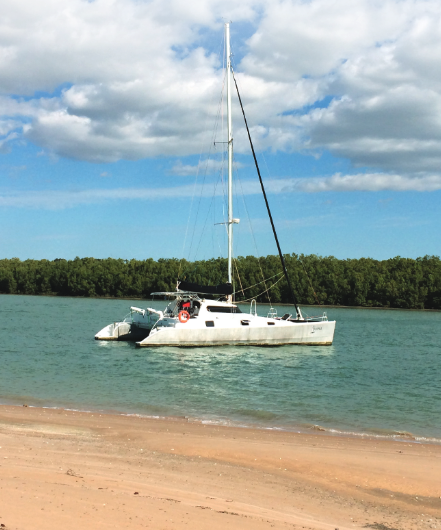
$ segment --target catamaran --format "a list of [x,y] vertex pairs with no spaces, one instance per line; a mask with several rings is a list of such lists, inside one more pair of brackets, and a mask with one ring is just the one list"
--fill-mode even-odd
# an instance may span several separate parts
[[[96,340],[134,340],[139,347],[173,346],[186,347],[232,345],[280,345],[293,344],[316,345],[332,345],[336,322],[328,320],[326,313],[318,317],[305,317],[298,304],[292,287],[278,239],[249,131],[244,110],[231,64],[230,39],[230,25],[226,22],[225,28],[228,165],[228,283],[215,286],[205,286],[178,280],[175,291],[150,293],[170,300],[164,311],[151,308],[142,309],[135,307],[130,307],[130,313],[123,321],[110,324],[95,335]],[[293,303],[293,310],[279,317],[273,309],[265,316],[258,316],[255,299],[251,301],[249,312],[243,312],[234,300],[233,279],[233,226],[239,222],[233,216],[233,146],[231,92],[231,80],[233,76],[261,187],[284,273]]]

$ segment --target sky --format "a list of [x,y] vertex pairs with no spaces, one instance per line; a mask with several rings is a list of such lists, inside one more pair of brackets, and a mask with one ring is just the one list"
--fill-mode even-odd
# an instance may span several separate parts
[[[225,152],[224,23],[230,20],[233,65],[273,214],[284,253],[331,255],[341,259],[368,257],[379,259],[440,255],[441,140],[441,3],[436,0],[193,0],[21,0],[2,0],[0,7],[0,258],[47,259],[82,257],[136,259],[182,258],[193,260],[226,256]],[[238,105],[233,101],[235,216],[234,255],[239,256],[276,254],[276,250]]]

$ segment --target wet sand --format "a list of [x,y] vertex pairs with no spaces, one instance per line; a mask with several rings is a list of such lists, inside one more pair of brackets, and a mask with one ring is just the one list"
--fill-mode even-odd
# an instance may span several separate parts
[[373,528],[379,530],[441,528],[441,446],[416,443],[409,440],[393,441],[336,437],[315,433],[307,434],[206,425],[189,422],[183,418],[158,420],[127,416],[24,407],[0,406],[0,525],[7,530],[44,529],[186,529],[327,529]]

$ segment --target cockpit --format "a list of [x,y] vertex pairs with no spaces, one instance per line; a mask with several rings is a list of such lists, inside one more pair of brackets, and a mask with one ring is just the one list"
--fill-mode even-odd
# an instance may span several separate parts
[[170,318],[176,318],[181,311],[185,311],[189,313],[190,318],[195,318],[199,313],[200,307],[200,303],[198,300],[190,299],[177,299],[168,305],[163,315]]

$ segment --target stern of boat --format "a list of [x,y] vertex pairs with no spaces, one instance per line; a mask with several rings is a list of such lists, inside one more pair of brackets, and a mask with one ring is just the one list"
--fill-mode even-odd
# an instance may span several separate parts
[[110,341],[115,340],[120,340],[120,336],[124,336],[129,334],[131,329],[131,323],[125,322],[115,322],[108,325],[98,332],[95,336],[95,340],[106,340]]

